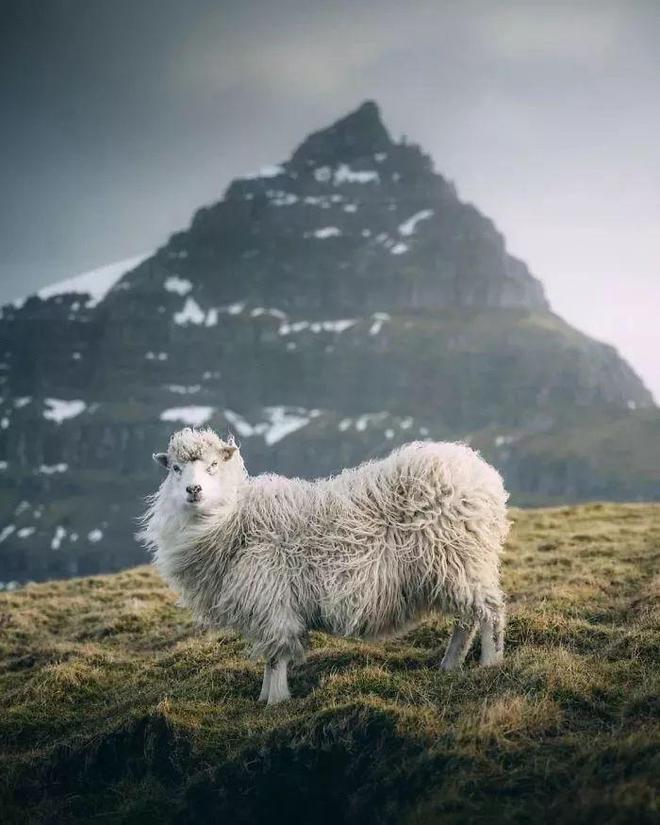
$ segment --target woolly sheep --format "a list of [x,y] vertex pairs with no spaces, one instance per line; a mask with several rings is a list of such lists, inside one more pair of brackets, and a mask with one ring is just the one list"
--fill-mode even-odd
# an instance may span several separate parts
[[499,570],[500,552],[508,531],[506,495],[500,475],[465,444],[416,442],[401,447],[382,460],[368,462],[333,477],[310,481],[269,474],[249,478],[234,439],[223,441],[212,430],[186,428],[173,434],[167,451],[153,456],[169,473],[150,500],[139,538],[153,551],[155,565],[199,621],[209,625],[237,630],[253,643],[252,655],[266,659],[260,700],[273,704],[289,698],[287,665],[302,658],[307,631],[317,629],[344,636],[375,637],[397,631],[433,609],[448,612],[458,619],[440,667],[447,670],[462,665],[478,627],[481,633],[481,665],[492,665],[502,660],[505,617]]

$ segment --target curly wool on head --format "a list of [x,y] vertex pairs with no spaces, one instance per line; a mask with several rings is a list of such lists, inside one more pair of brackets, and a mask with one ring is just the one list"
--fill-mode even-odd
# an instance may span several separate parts
[[168,446],[168,451],[174,459],[183,462],[200,460],[207,450],[214,450],[219,452],[227,446],[235,446],[232,437],[225,443],[210,427],[199,429],[187,427],[176,432],[171,436]]

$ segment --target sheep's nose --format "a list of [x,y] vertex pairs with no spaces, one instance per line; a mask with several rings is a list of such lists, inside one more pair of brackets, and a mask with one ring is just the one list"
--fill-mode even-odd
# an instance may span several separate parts
[[190,485],[186,487],[186,492],[190,494],[191,495],[196,495],[200,493],[202,488],[201,485],[196,484],[198,485]]

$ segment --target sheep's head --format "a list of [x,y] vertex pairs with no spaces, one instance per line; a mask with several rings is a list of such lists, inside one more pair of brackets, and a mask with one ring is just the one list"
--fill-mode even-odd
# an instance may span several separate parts
[[188,427],[176,432],[171,436],[167,452],[154,454],[153,459],[169,472],[161,491],[168,499],[170,506],[191,511],[209,511],[216,507],[231,503],[241,482],[245,476],[245,469],[239,450],[232,437],[224,442],[211,428],[197,429]]

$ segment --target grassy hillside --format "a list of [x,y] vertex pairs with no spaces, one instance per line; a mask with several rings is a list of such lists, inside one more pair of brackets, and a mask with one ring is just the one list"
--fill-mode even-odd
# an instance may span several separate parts
[[590,505],[514,513],[515,525],[505,558],[505,586],[511,599],[506,664],[490,670],[476,667],[476,648],[462,672],[447,674],[438,669],[449,626],[443,618],[430,618],[401,638],[375,644],[314,634],[309,659],[292,673],[293,702],[267,709],[257,703],[261,670],[245,658],[243,641],[224,634],[199,632],[149,567],[110,576],[42,584],[0,595],[0,806],[2,822],[262,822],[357,823],[562,822],[635,823],[659,821],[653,783],[660,774],[658,572],[660,551],[660,505]]

